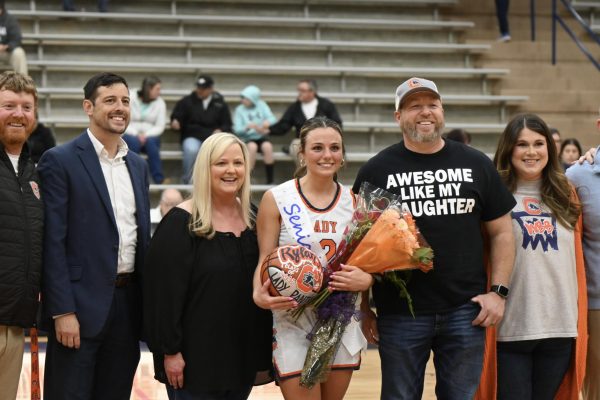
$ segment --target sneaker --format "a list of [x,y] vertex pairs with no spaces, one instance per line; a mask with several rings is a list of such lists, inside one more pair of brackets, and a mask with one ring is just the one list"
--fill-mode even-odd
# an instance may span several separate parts
[[497,42],[507,42],[511,41],[511,36],[509,34],[505,34],[501,36],[497,39]]

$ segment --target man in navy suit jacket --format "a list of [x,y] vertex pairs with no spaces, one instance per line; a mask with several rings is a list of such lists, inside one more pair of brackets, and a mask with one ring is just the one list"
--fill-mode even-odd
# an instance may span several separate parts
[[89,118],[89,128],[76,138],[43,154],[38,165],[46,216],[42,294],[43,324],[50,331],[46,356],[44,392],[46,400],[93,399],[129,400],[134,376],[140,356],[139,350],[141,302],[139,286],[144,255],[150,235],[147,164],[136,154],[129,152],[121,136],[129,122],[129,93],[126,81],[120,75],[101,73],[91,78],[84,87],[83,109]]

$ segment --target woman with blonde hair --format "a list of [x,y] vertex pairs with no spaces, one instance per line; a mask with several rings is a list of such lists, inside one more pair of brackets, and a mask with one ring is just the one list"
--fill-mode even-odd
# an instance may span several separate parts
[[228,133],[212,134],[204,143],[194,164],[192,196],[166,214],[156,231],[150,245],[144,277],[144,323],[147,342],[154,355],[156,379],[166,384],[169,399],[194,400],[242,400],[248,398],[253,385],[271,382],[271,334],[272,322],[270,313],[257,307],[252,300],[252,277],[258,258],[258,246],[254,222],[255,214],[250,202],[250,173],[247,147],[236,136]]

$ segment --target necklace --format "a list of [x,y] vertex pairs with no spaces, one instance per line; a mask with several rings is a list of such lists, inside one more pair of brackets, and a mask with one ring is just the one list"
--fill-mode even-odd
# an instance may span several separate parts
[[302,191],[301,184],[300,186],[299,178],[296,179],[296,180],[299,193],[304,202],[312,209],[319,212],[322,212],[326,211],[332,207],[336,201],[338,197],[340,189],[340,187],[339,183],[335,182],[336,184],[336,191],[332,200],[325,208],[319,208],[314,206],[305,196]]

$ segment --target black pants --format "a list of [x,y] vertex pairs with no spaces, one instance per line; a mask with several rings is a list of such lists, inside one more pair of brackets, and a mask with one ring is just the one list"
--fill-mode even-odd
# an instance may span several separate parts
[[498,400],[553,400],[565,374],[570,367],[574,343],[574,338],[553,338],[547,339],[507,342],[497,342],[498,383]]
[[167,393],[170,400],[246,400],[249,396],[252,389],[252,386],[235,390],[209,391],[196,394],[193,394],[183,389],[174,390],[170,385],[166,385]]
[[81,338],[81,345],[79,349],[68,348],[57,342],[54,327],[49,334],[45,366],[44,391],[44,400],[129,400],[133,383],[133,380],[140,356],[139,341],[139,312],[136,308],[133,299],[139,292],[136,283],[131,283],[122,288],[115,288],[112,305],[106,322],[101,332],[94,338]]
[[499,28],[501,35],[507,35],[510,33],[509,29],[508,16],[509,0],[495,0],[497,19],[498,17]]

